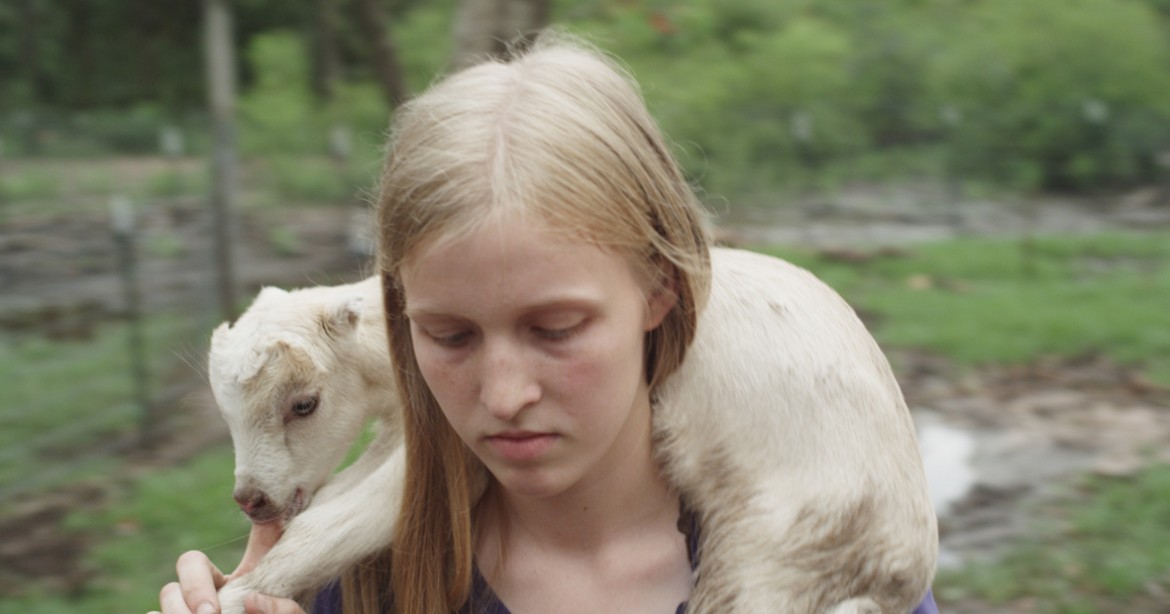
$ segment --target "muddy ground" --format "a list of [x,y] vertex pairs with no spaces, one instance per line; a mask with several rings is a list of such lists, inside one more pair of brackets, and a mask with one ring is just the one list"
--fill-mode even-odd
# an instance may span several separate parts
[[[917,421],[941,519],[943,565],[993,557],[1016,536],[1028,530],[1030,504],[1053,495],[1084,473],[1125,475],[1154,460],[1170,461],[1170,393],[1146,380],[1142,374],[1090,355],[1028,365],[961,371],[941,358],[912,352],[893,355],[903,389]],[[760,212],[742,211],[721,219],[721,236],[745,244],[769,241],[809,245],[823,249],[890,244],[911,247],[915,241],[968,235],[1031,232],[1089,232],[1127,228],[1170,227],[1170,209],[1158,189],[1116,197],[1103,206],[1099,199],[1045,199],[1023,212],[1016,203],[971,202],[957,209],[940,207],[920,190],[907,193],[869,190],[812,199],[766,217]],[[124,293],[108,219],[104,212],[0,219],[0,334],[36,334],[65,339],[84,339],[96,324],[123,316]],[[365,206],[257,208],[239,213],[234,244],[241,296],[249,296],[265,283],[288,286],[354,281],[370,271]],[[190,317],[196,330],[217,322],[209,218],[199,199],[178,199],[141,209],[137,218],[140,285],[147,312],[178,311]],[[58,530],[66,511],[81,505],[101,505],[103,494],[88,485],[22,501],[0,525],[0,593],[33,579],[66,592],[79,589],[87,579],[78,563],[86,538]],[[182,446],[161,445],[153,452],[127,454],[130,474],[178,462],[226,436],[196,369],[182,364],[175,369],[173,398],[189,429]],[[979,611],[971,605],[953,604],[957,611]]]

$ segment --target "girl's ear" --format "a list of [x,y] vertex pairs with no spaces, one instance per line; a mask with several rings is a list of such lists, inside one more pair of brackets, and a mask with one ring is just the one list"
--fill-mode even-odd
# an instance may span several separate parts
[[674,267],[668,263],[660,265],[660,283],[655,283],[651,290],[647,301],[646,320],[644,324],[644,331],[651,331],[658,327],[678,302],[677,279]]

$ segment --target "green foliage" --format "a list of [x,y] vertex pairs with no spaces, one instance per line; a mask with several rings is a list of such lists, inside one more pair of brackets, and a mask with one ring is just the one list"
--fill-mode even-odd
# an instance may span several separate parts
[[337,83],[332,101],[324,105],[314,100],[309,88],[309,69],[302,40],[294,32],[278,31],[257,35],[248,51],[249,64],[255,74],[254,85],[240,99],[241,147],[245,154],[271,156],[279,185],[277,189],[307,195],[313,199],[337,199],[353,189],[344,186],[350,177],[341,176],[329,181],[316,171],[304,178],[284,173],[294,156],[321,156],[331,151],[330,135],[338,126],[344,126],[354,138],[350,155],[365,160],[381,149],[388,120],[388,107],[379,89],[371,83]]
[[939,106],[949,105],[961,120],[950,130],[956,166],[963,171],[994,176],[997,180],[1027,188],[1078,187],[1151,178],[1153,157],[1170,143],[1170,75],[1166,70],[1170,50],[1164,28],[1154,13],[1138,2],[1122,0],[989,0],[975,4],[954,29],[951,44],[939,50],[926,75]]
[[317,158],[280,156],[271,158],[261,169],[257,183],[270,189],[277,203],[306,202],[340,203],[352,201],[360,188],[371,185],[372,178],[359,171],[362,167],[355,165],[342,165],[328,159]]
[[[679,142],[685,167],[709,190],[733,195],[808,184],[816,185],[850,175],[845,169],[855,161],[891,151],[933,150],[939,162],[928,169],[935,176],[985,181],[1013,189],[1078,188],[1146,182],[1159,178],[1155,156],[1170,145],[1170,79],[1165,21],[1139,0],[1063,0],[959,2],[937,0],[864,3],[852,0],[808,1],[709,0],[641,5],[616,2],[591,2],[568,12],[574,26],[631,64],[666,132]],[[899,166],[878,164],[861,174],[883,167],[896,176]]]
[[[455,4],[450,0],[432,0],[418,3],[390,22],[390,29],[400,56],[401,67],[406,77],[407,84],[411,91],[422,91],[444,72],[449,63],[454,46],[450,33],[452,29],[451,23]],[[386,122],[383,116],[383,127]]]
[[888,347],[926,348],[968,364],[1021,363],[1048,356],[1075,356],[1100,352],[1123,363],[1143,365],[1155,380],[1170,384],[1170,332],[1165,325],[1165,305],[1170,304],[1170,235],[1157,233],[1071,237],[1042,237],[1028,245],[1002,240],[966,240],[918,246],[907,256],[878,258],[860,268],[823,260],[814,255],[786,251],[785,256],[817,273],[852,303],[876,318],[875,336]]
[[1023,598],[1043,605],[1035,611],[1057,613],[1133,611],[1154,611],[1140,598],[1151,587],[1170,588],[1170,531],[1166,522],[1170,515],[1170,465],[1157,465],[1125,480],[1099,478],[1085,480],[1074,500],[1042,510],[1046,523],[1036,527],[1029,538],[1016,545],[1001,561],[942,573],[936,582],[936,591],[941,599],[977,596],[999,604]]
[[315,113],[309,86],[309,69],[303,44],[295,33],[287,31],[263,33],[254,38],[247,50],[247,59],[255,76],[254,85],[240,98],[241,146],[245,153],[301,153],[313,151],[323,152],[327,150],[327,130]]
[[[712,161],[724,167],[748,169],[757,175],[756,183],[783,182],[790,170],[819,166],[823,161],[857,151],[864,143],[864,133],[857,121],[850,100],[847,67],[851,44],[847,36],[833,25],[817,19],[796,18],[774,33],[744,33],[735,39],[740,51],[720,88],[722,99],[715,104],[738,124],[733,139],[714,140],[709,132],[707,143],[696,140],[708,153]],[[724,153],[720,146],[731,149]]]
[[[1156,156],[1170,147],[1169,4],[1164,0],[891,0],[668,0],[646,4],[611,0],[579,0],[554,6],[554,22],[592,39],[627,62],[644,85],[652,109],[678,146],[685,169],[708,190],[729,196],[831,185],[857,177],[922,172],[1017,190],[1135,185],[1162,179]],[[19,6],[32,6],[42,19],[22,33],[0,37],[0,136],[4,151],[21,155],[90,155],[107,151],[156,152],[160,125],[181,125],[194,141],[187,151],[205,151],[206,120],[185,115],[205,105],[196,6],[168,12],[145,0],[80,3],[50,11],[46,0],[28,0],[0,8],[0,24],[27,24]],[[324,155],[334,126],[349,125],[359,149],[376,151],[382,144],[389,111],[372,77],[372,48],[354,22],[352,4],[333,4],[340,74],[327,103],[311,92],[313,3],[242,0],[234,5],[241,50],[240,142],[245,155]],[[453,0],[399,2],[387,7],[389,29],[411,91],[423,90],[448,65]],[[902,166],[909,151],[930,151],[937,164]],[[34,40],[37,55],[26,62],[26,40]],[[894,151],[896,164],[875,161]]]
[[[91,141],[88,147],[97,152],[114,150],[129,153],[155,154],[159,152],[159,130],[170,121],[167,116],[157,104],[141,103],[126,110],[89,112],[75,116],[71,129],[87,136]],[[75,140],[75,146],[80,154],[85,151],[86,145]]]
[[200,153],[206,149],[206,124],[196,115],[177,115],[166,112],[159,106],[149,103],[142,103],[109,110],[87,110],[68,114],[39,110],[24,110],[0,116],[0,137],[4,142],[2,154],[17,157],[31,156],[60,158],[71,157],[92,157],[114,152],[129,154],[160,154],[160,133],[164,127],[170,126],[182,132],[186,138],[185,154]]
[[848,31],[831,21],[797,11],[791,4],[741,0],[723,3],[703,2],[652,10],[629,6],[613,6],[580,24],[580,29],[627,61],[644,88],[650,106],[671,138],[680,144],[680,157],[686,169],[712,191],[732,192],[780,186],[835,157],[850,155],[868,143],[850,92],[849,65],[854,46]]

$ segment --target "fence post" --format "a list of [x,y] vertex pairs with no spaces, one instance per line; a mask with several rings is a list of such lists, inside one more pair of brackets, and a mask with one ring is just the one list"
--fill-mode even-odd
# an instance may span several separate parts
[[140,445],[145,448],[152,441],[158,425],[148,396],[149,376],[146,365],[143,328],[143,322],[135,246],[135,221],[131,203],[125,196],[112,197],[110,204],[111,222],[123,292],[129,359],[134,399],[140,413]]
[[232,255],[231,222],[234,196],[236,159],[234,115],[235,107],[235,76],[230,3],[226,0],[204,0],[205,37],[205,57],[208,81],[209,103],[214,126],[213,183],[211,202],[215,255],[221,318],[225,320],[233,320],[236,313],[234,268]]

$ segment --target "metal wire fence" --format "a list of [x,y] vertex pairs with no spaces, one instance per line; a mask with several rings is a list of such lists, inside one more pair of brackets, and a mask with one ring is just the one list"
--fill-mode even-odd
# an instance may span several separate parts
[[[221,320],[203,161],[171,154],[146,157],[20,160],[0,168],[0,180],[30,184],[25,193],[0,199],[0,509],[23,498],[95,476],[117,474],[168,441],[224,438],[202,374],[209,331]],[[233,217],[232,229],[238,296],[248,298],[262,285],[304,285],[350,280],[361,274],[366,255],[353,250],[352,218],[365,216],[365,206],[352,200],[299,206],[274,206],[265,186],[254,184]]]

